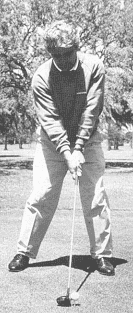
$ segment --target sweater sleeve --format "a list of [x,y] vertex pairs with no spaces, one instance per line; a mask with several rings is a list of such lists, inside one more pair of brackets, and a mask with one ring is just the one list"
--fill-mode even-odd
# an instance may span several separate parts
[[66,150],[70,150],[70,142],[69,144],[67,133],[63,126],[61,119],[58,113],[58,111],[54,104],[52,97],[51,92],[47,84],[40,74],[36,72],[33,77],[32,82],[32,88],[34,97],[35,105],[36,112],[40,123],[42,127],[47,134],[52,143],[55,145],[57,151],[61,153],[65,151]]
[[103,109],[104,95],[104,80],[105,76],[103,63],[102,63],[99,59],[93,68],[93,71],[91,76],[90,85],[87,92],[87,102],[81,117],[79,125],[77,137],[75,145],[85,146],[84,145],[85,141],[88,141],[95,127],[97,126],[98,122],[98,118],[101,113]]

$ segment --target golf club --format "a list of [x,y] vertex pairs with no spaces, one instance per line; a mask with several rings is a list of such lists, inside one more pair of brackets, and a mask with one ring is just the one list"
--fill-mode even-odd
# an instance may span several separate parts
[[57,298],[57,302],[59,306],[62,306],[67,307],[71,306],[71,300],[70,291],[71,275],[72,259],[73,240],[74,234],[75,215],[76,205],[77,188],[78,186],[78,176],[76,172],[75,183],[74,195],[73,212],[72,224],[71,241],[70,251],[69,262],[69,270],[67,291],[66,296],[59,296],[61,297]]

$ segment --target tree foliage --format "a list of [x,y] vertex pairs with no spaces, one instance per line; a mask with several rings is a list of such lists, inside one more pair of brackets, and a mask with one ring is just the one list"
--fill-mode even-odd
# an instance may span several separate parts
[[[133,100],[133,17],[133,5],[132,0],[85,0],[81,1],[77,0],[52,0],[51,2],[48,0],[10,0],[0,0],[0,85],[1,89],[0,108],[0,132],[7,135],[13,132],[20,138],[25,134],[31,133],[35,130],[36,120],[31,90],[31,79],[34,72],[39,65],[49,57],[44,45],[43,36],[43,32],[47,24],[56,19],[67,19],[74,22],[76,26],[78,26],[81,38],[81,49],[96,53],[103,58],[106,71],[105,98],[105,105],[103,115],[103,127],[108,129],[110,122],[121,125],[117,118],[118,114],[123,118],[128,106],[128,120],[125,122],[132,124]],[[127,106],[123,111],[123,102]]]

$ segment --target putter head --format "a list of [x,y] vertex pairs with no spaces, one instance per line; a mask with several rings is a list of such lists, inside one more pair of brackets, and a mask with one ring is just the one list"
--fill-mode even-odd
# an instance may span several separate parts
[[68,296],[59,296],[61,297],[57,298],[57,302],[59,306],[66,307],[70,307],[71,306],[71,302]]

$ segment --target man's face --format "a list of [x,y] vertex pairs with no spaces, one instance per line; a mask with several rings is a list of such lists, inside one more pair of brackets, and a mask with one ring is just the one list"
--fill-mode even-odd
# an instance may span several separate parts
[[51,52],[51,55],[57,65],[61,70],[65,71],[69,71],[75,65],[77,58],[77,53],[75,48],[73,47],[67,48],[62,47],[58,48],[54,48]]

